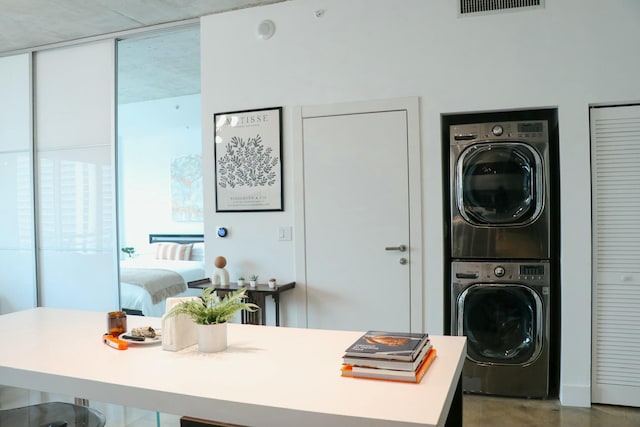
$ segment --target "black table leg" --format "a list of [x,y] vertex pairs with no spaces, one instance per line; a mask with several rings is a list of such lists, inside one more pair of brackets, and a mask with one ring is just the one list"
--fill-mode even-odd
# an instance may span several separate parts
[[275,309],[275,326],[280,326],[280,321],[279,302],[279,293],[278,295],[277,293],[272,295],[274,301]]
[[249,302],[256,304],[259,308],[259,310],[255,312],[245,312],[249,320],[246,322],[250,324],[261,325],[265,325],[266,323],[265,297],[262,293],[256,292],[249,292]]
[[462,380],[462,375],[460,375],[456,389],[454,394],[445,425],[445,427],[462,427],[463,423],[463,403]]

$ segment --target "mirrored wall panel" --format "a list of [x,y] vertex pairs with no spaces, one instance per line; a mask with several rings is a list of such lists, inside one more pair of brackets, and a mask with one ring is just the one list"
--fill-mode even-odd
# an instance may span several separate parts
[[130,312],[161,317],[165,310],[165,299],[170,296],[199,293],[187,289],[187,282],[204,278],[202,160],[200,89],[200,41],[199,26],[188,26],[153,33],[117,41],[117,112],[118,218],[120,261],[120,295],[122,308]]

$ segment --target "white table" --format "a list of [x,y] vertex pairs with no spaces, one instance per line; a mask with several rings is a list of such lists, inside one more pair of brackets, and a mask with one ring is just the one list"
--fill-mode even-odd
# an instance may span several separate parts
[[[453,401],[453,424],[461,424],[461,401],[460,378],[466,350],[466,341],[464,337],[431,336],[438,355],[419,385],[341,377],[339,368],[343,351],[364,332],[319,330],[231,324],[228,330],[229,348],[224,352],[209,354],[199,353],[195,346],[178,352],[163,351],[160,345],[131,347],[120,352],[103,344],[101,338],[106,326],[106,313],[39,308],[0,316],[0,384],[62,394],[126,406],[250,426],[444,426]],[[147,325],[159,327],[160,318],[128,316],[128,328]]]

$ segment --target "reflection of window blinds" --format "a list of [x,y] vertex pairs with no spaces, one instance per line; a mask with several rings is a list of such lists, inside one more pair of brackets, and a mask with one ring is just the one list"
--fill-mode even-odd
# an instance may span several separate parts
[[[86,182],[87,178],[87,174],[80,164],[75,162],[61,161],[59,164],[59,174],[57,184],[59,192],[58,205],[56,207],[58,211],[61,230],[60,236],[62,247],[69,249],[87,249],[82,243],[82,239],[92,239],[87,228],[88,213],[86,211],[86,202],[89,195]],[[87,234],[83,236],[86,231]]]
[[43,249],[62,248],[66,250],[91,251],[111,248],[110,238],[113,230],[113,194],[111,182],[112,174],[109,167],[101,167],[93,163],[63,160],[55,160],[43,158],[40,163],[40,234]]
[[116,209],[114,203],[116,199],[113,182],[115,182],[113,174],[113,168],[109,166],[101,166],[100,168],[102,184],[101,199],[101,207],[98,211],[101,219],[100,226],[98,229],[99,233],[97,240],[99,247],[106,248],[112,247],[111,237],[115,235],[115,226],[114,221],[116,217],[115,214]]
[[28,151],[23,153],[18,153],[16,160],[17,200],[17,206],[16,206],[18,226],[18,247],[21,249],[33,250],[34,227],[33,214],[33,198],[31,175],[31,157]]
[[55,176],[54,167],[54,162],[46,158],[41,158],[39,162],[38,179],[39,183],[38,228],[40,247],[43,249],[50,249],[56,246],[56,226],[55,203],[56,198],[54,176]]

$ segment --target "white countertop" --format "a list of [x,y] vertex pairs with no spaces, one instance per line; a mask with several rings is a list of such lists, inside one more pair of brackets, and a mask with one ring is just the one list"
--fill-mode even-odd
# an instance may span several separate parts
[[[364,331],[338,331],[228,324],[228,348],[225,352],[207,354],[198,352],[196,346],[177,352],[162,351],[161,345],[130,346],[128,350],[119,351],[106,346],[101,339],[106,327],[106,313],[39,308],[0,316],[0,384],[55,393],[126,406],[244,425],[275,426],[297,425],[312,426],[443,426],[461,373],[466,350],[465,337],[430,336],[438,355],[420,384],[413,384],[340,377],[341,359],[345,349]],[[160,318],[128,316],[128,328],[148,325],[159,328]]]

